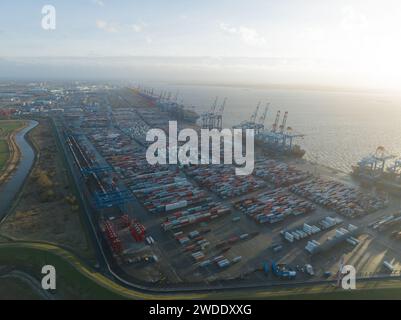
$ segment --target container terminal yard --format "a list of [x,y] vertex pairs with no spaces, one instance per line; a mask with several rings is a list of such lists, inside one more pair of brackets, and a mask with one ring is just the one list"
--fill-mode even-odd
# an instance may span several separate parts
[[326,280],[336,281],[340,263],[354,264],[359,278],[396,276],[401,274],[401,203],[396,194],[373,185],[360,184],[354,175],[345,175],[302,159],[304,152],[295,142],[301,135],[286,125],[289,114],[285,112],[282,119],[278,110],[273,124],[268,124],[267,110],[275,106],[267,106],[258,119],[259,104],[250,119],[234,127],[257,129],[258,142],[255,154],[255,169],[250,176],[236,176],[232,165],[149,165],[145,157],[147,131],[151,128],[168,129],[168,120],[177,120],[180,128],[221,128],[224,111],[229,105],[229,98],[219,106],[216,100],[209,112],[198,117],[195,112],[186,112],[184,107],[172,101],[171,94],[144,89],[102,85],[41,88],[41,93],[25,103],[22,109],[18,103],[12,106],[12,118],[49,118],[79,192],[85,214],[85,225],[94,245],[98,262],[96,267],[106,274],[112,269],[122,283],[152,284],[162,288],[201,288],[283,284],[293,280],[302,283]]

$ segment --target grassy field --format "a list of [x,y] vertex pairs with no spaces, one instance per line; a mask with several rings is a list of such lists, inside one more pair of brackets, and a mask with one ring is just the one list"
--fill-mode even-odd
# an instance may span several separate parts
[[7,141],[7,137],[10,133],[19,128],[23,125],[23,121],[17,121],[1,120],[0,123],[0,171],[4,169],[3,168],[7,161],[9,157],[9,150]]
[[7,161],[9,156],[9,152],[8,145],[6,140],[1,139],[0,142],[0,171],[2,170],[4,166]]
[[29,137],[39,156],[27,180],[19,198],[15,201],[14,206],[7,218],[0,226],[0,234],[16,240],[49,242],[71,248],[80,255],[91,260],[94,256],[88,240],[85,236],[85,229],[81,222],[81,211],[70,182],[63,162],[57,147],[55,139],[48,121],[42,119],[38,126],[28,133]]
[[[114,283],[100,274],[89,269],[71,254],[55,246],[44,244],[12,243],[0,244],[0,265],[12,265],[27,272],[35,278],[40,279],[42,266],[51,264],[56,268],[57,276],[57,294],[64,299],[122,299],[126,298],[123,292],[120,292],[114,288]],[[120,288],[116,284],[115,287]]]
[[15,278],[0,278],[0,300],[40,300],[40,298],[27,284],[20,280]]
[[6,137],[8,133],[10,133],[16,129],[18,129],[23,123],[23,121],[13,120],[0,120],[0,138],[2,138]]

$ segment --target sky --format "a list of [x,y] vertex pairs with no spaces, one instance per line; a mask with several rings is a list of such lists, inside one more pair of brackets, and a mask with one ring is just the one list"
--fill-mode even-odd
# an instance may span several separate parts
[[[173,78],[178,81],[237,81],[261,83],[291,83],[401,89],[401,1],[397,0],[194,0],[72,0],[68,1],[54,0],[0,0],[0,76],[54,75],[62,72],[71,77],[87,74],[103,76],[129,77],[131,71],[137,74],[163,80]],[[49,4],[56,8],[56,29],[48,31],[41,27],[42,7]]]

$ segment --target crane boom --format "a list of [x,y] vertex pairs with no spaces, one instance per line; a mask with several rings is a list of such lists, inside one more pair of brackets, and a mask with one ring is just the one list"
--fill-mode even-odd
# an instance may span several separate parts
[[283,118],[282,123],[280,127],[280,132],[283,133],[285,129],[286,124],[288,116],[288,111],[286,111]]
[[257,113],[258,114],[261,102],[259,102],[254,112],[251,117],[250,121],[253,123],[255,123],[257,117]]
[[259,123],[262,125],[264,125],[266,118],[270,103],[267,103],[266,107],[265,107],[264,111],[259,120]]
[[278,110],[276,116],[275,121],[272,128],[272,132],[276,132],[280,116],[280,112],[281,114],[280,110]]
[[225,97],[222,104],[219,109],[218,114],[221,115],[223,114],[226,104],[227,100],[227,98]]
[[215,99],[215,100],[211,108],[211,113],[214,113],[217,106],[218,99],[217,95]]

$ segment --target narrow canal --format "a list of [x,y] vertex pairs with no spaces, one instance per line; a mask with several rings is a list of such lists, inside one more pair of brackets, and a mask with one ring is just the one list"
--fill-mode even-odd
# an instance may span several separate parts
[[35,155],[35,151],[26,139],[26,134],[38,125],[38,121],[30,120],[28,122],[28,126],[23,129],[16,134],[15,140],[20,150],[21,156],[17,169],[13,172],[11,176],[5,183],[0,186],[0,222],[6,215],[19,191],[22,187],[26,178],[27,178],[34,163]]

